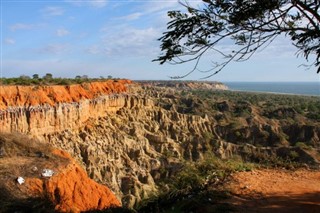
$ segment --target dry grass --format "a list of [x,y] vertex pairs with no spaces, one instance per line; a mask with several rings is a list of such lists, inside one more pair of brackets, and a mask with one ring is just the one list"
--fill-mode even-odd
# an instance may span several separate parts
[[35,198],[28,194],[24,185],[19,185],[16,179],[20,176],[24,178],[39,178],[43,169],[47,168],[56,170],[57,168],[68,164],[70,160],[59,156],[52,154],[53,148],[48,144],[31,138],[21,134],[16,133],[14,134],[0,134],[0,207],[0,212],[10,212],[19,209],[24,211],[25,208],[35,206],[35,209],[41,209],[40,205],[48,206],[46,199],[40,198]]
[[7,157],[19,156],[23,156],[36,157],[44,154],[48,154],[52,151],[52,147],[49,145],[39,141],[40,140],[33,139],[26,136],[18,133],[10,134],[2,133],[0,136],[0,148],[2,156]]
[[18,133],[13,134],[0,134],[0,175],[4,175],[17,176],[17,175],[24,176],[31,176],[38,171],[34,171],[36,166],[39,171],[43,166],[57,167],[58,165],[67,164],[68,160],[52,153],[53,149],[52,146],[43,142]]

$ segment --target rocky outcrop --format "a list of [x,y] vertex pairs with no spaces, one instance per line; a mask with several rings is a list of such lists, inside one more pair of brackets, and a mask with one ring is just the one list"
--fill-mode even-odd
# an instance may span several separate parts
[[59,150],[54,150],[54,154],[58,155],[71,161],[67,166],[55,169],[56,175],[48,179],[42,178],[26,178],[26,184],[27,192],[33,194],[34,196],[45,197],[51,201],[55,207],[55,210],[61,212],[80,212],[92,210],[101,210],[112,207],[119,207],[120,203],[113,193],[105,186],[99,184],[89,178],[86,173],[66,152]]
[[193,90],[197,89],[206,90],[228,90],[228,87],[222,83],[221,82],[209,81],[139,81],[140,84],[144,86],[153,87],[173,88],[177,89],[186,90]]
[[312,156],[313,154],[311,150],[303,149],[299,147],[257,147],[250,144],[246,144],[238,145],[233,143],[222,141],[218,141],[218,147],[216,154],[223,159],[229,159],[237,156],[241,156],[245,161],[262,162],[260,163],[268,162],[276,164],[280,157],[282,157],[288,161],[292,161],[307,165],[314,168],[318,168],[320,161]]
[[[131,94],[120,89],[110,93],[97,92],[93,97],[84,95],[79,98],[69,98],[76,102],[58,102],[51,105],[48,101],[41,105],[19,105],[23,110],[11,112],[8,104],[4,111],[8,114],[0,119],[1,124],[6,131],[17,131],[34,135],[47,141],[59,148],[67,151],[82,164],[91,178],[108,186],[122,202],[124,206],[131,207],[141,200],[151,196],[158,191],[158,183],[164,178],[170,178],[180,169],[183,161],[188,160],[196,161],[203,158],[205,152],[211,152],[223,158],[239,156],[245,159],[256,159],[262,156],[271,156],[276,158],[289,152],[295,158],[299,155],[301,159],[293,159],[298,161],[318,164],[317,160],[313,158],[304,150],[299,148],[287,149],[290,145],[295,145],[297,138],[286,136],[292,132],[299,132],[299,140],[315,143],[314,147],[319,146],[319,126],[309,127],[305,124],[301,124],[302,128],[294,126],[272,118],[274,113],[265,114],[245,100],[235,104],[232,100],[217,100],[211,105],[207,102],[196,97],[184,96],[187,85],[174,87],[168,89],[161,86],[155,88],[153,83],[143,82],[143,90],[135,88]],[[63,86],[71,97],[78,93]],[[188,90],[194,88],[199,89],[199,87],[188,83]],[[37,111],[32,111],[34,106],[38,106]],[[90,92],[85,87],[79,86],[85,91]],[[282,145],[285,149],[278,148]]]
[[89,176],[100,182],[107,184],[122,200],[123,205],[131,207],[140,200],[151,196],[157,191],[157,182],[175,173],[181,167],[181,159],[195,160],[200,158],[205,149],[210,149],[210,142],[202,143],[202,138],[199,134],[205,131],[210,131],[211,128],[207,118],[180,114],[176,112],[169,112],[153,105],[136,105],[136,107],[120,109],[116,114],[111,113],[107,116],[88,122],[86,126],[77,131],[67,131],[46,136],[46,140],[48,140],[57,147],[61,147],[66,150],[70,151],[80,161],[84,162]]
[[40,135],[62,131],[66,129],[78,129],[89,118],[95,118],[105,116],[108,111],[115,111],[129,103],[128,98],[125,94],[127,90],[126,85],[132,83],[127,80],[99,82],[85,83],[81,85],[59,86],[2,86],[0,89],[0,132],[13,132],[30,133],[33,135]]
[[58,103],[71,103],[78,102],[84,99],[94,99],[104,95],[119,93],[123,93],[127,91],[126,85],[132,82],[129,80],[109,80],[107,81],[95,82],[62,86],[64,85],[38,86],[1,86],[0,93],[0,109],[4,110],[15,107],[25,107],[32,106],[34,107],[46,105],[54,106]]
[[47,144],[35,140],[19,134],[0,134],[0,146],[2,153],[0,160],[0,187],[1,193],[0,198],[1,212],[34,212],[53,212],[53,210],[60,212],[80,212],[92,210],[100,210],[113,207],[119,207],[120,203],[113,193],[105,186],[99,184],[89,178],[84,170],[73,160],[69,154],[64,151],[53,149]]
[[[157,184],[165,178],[169,178],[179,170],[183,161],[188,160],[195,161],[201,159],[206,152],[212,152],[223,158],[241,157],[248,160],[261,161],[271,158],[277,159],[281,156],[285,156],[294,150],[301,157],[296,161],[316,165],[320,163],[315,159],[306,157],[310,155],[304,150],[297,148],[289,148],[281,149],[277,147],[283,140],[281,129],[268,121],[264,121],[264,125],[260,124],[262,118],[257,117],[247,121],[239,118],[241,125],[237,126],[219,124],[213,117],[179,113],[177,107],[158,104],[152,98],[148,99],[131,96],[132,104],[128,107],[123,107],[115,113],[110,113],[106,116],[87,122],[85,126],[77,131],[67,131],[46,136],[49,141],[56,146],[69,151],[78,159],[84,163],[89,175],[97,181],[107,184],[122,200],[123,205],[131,207],[142,199],[147,198],[157,191]],[[230,107],[222,107],[227,111]],[[261,147],[263,145],[269,147]]]
[[319,147],[320,145],[319,143],[320,139],[320,127],[310,125],[297,124],[293,125],[284,127],[284,132],[289,136],[288,141],[292,142],[290,143],[301,142],[308,142],[315,147]]

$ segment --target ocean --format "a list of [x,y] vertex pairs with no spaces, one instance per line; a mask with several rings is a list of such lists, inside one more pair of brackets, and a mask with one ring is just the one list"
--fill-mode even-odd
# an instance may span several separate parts
[[320,96],[320,82],[224,82],[224,84],[228,86],[230,90],[241,91],[262,92],[272,93],[293,94],[315,96]]

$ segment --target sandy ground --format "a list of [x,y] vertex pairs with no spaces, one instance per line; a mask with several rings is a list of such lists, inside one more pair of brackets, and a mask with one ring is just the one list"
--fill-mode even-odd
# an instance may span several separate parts
[[235,173],[232,177],[231,181],[227,183],[227,187],[232,192],[233,196],[228,202],[236,206],[236,209],[240,212],[290,212],[299,213],[320,212],[320,171],[314,171],[302,170],[292,171],[282,170],[267,169],[263,170],[257,170],[246,172]]

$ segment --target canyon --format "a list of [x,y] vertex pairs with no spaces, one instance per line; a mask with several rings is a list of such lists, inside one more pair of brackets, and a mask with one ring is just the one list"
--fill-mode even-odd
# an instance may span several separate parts
[[[127,80],[112,80],[104,82],[92,82],[79,85],[59,86],[0,86],[0,132],[19,132],[41,140],[69,153],[86,171],[89,177],[106,186],[113,191],[124,207],[132,208],[142,200],[156,195],[160,188],[159,183],[164,179],[170,178],[180,170],[184,161],[195,161],[203,159],[206,153],[210,152],[224,159],[237,157],[246,160],[262,162],[288,158],[295,162],[307,164],[308,167],[319,168],[319,154],[320,122],[299,114],[295,110],[288,107],[279,107],[272,111],[243,100],[235,101],[218,91],[228,89],[220,83],[187,83],[145,82],[138,83]],[[197,94],[189,95],[192,90],[211,91],[208,99],[201,99]],[[310,149],[306,149],[295,145],[300,142],[307,143]]]

